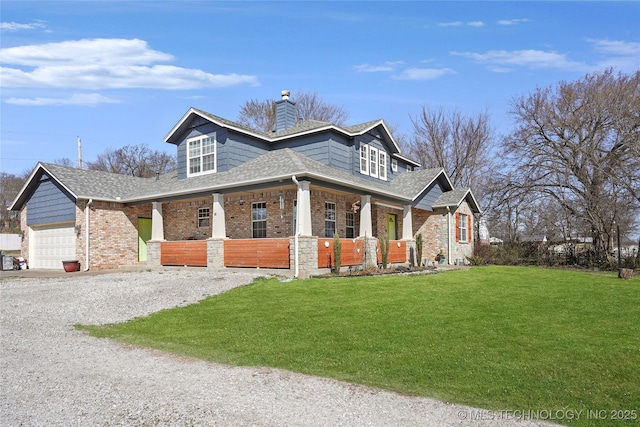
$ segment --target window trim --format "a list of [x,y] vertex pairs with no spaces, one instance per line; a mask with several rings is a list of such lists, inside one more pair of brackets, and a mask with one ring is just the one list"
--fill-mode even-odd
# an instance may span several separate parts
[[[378,163],[379,173],[379,179],[386,181],[387,179],[387,159],[388,157],[386,152],[382,150],[379,150],[379,159]],[[384,158],[384,163],[383,161]]]
[[[266,200],[262,202],[252,202],[251,207],[251,226],[252,224],[251,234],[252,238],[267,238],[267,205]],[[254,219],[254,209],[258,208],[262,209],[262,206],[258,207],[257,205],[264,205],[264,219]],[[256,236],[256,231],[255,224],[257,223],[264,223],[264,236]]]
[[[187,177],[190,177],[208,174],[217,172],[217,147],[216,132],[209,134],[203,134],[186,139],[186,161],[187,165],[186,167]],[[212,140],[213,152],[211,153],[203,154],[202,145],[202,141],[208,138]],[[213,155],[213,168],[205,171],[203,169],[204,163],[203,158],[209,155]],[[192,142],[199,141],[199,146],[198,148],[199,152],[198,156],[191,157],[190,148]],[[200,171],[198,172],[191,172],[192,168],[192,160],[196,160],[198,158]]]
[[[469,236],[468,224],[469,220],[469,215],[462,213],[458,213],[458,237],[459,235],[458,241],[463,243],[467,243],[470,241]],[[464,229],[464,234],[462,233]]]
[[[198,211],[197,216],[198,214],[197,222],[198,228],[210,228],[211,222],[210,208],[208,207],[200,207],[202,208],[198,208]],[[206,225],[201,225],[201,221],[206,219],[207,221]],[[203,216],[204,211],[206,211],[206,216]]]
[[378,178],[378,171],[379,165],[378,160],[378,154],[379,150],[377,148],[373,147],[369,147],[369,174],[371,177]]
[[392,160],[391,158],[391,168],[392,172],[397,172],[398,168],[398,164],[397,159],[393,158]]
[[[363,143],[360,147],[359,155],[360,169],[360,173],[362,174],[369,175],[369,146]],[[364,160],[364,165],[365,167],[363,169],[363,162]]]
[[[350,238],[352,239],[356,237],[355,234],[355,213],[352,211],[347,210],[345,214],[345,238]],[[348,232],[351,231],[351,233]]]
[[[337,230],[336,225],[337,227],[337,212],[336,203],[327,201],[325,204],[325,213],[324,217],[325,223],[324,222],[325,236],[327,238],[332,238]],[[333,226],[333,232],[329,236],[327,224],[332,222]],[[330,212],[329,205],[332,205],[333,215],[333,219],[327,218],[327,214]]]

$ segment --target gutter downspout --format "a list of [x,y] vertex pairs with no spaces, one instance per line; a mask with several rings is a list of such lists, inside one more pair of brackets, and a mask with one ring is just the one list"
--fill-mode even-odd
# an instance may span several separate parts
[[448,244],[447,251],[448,255],[447,257],[448,265],[452,265],[451,260],[451,251],[452,247],[451,236],[451,211],[449,206],[447,206],[447,246]]
[[[299,239],[300,231],[299,212],[299,208],[296,208],[296,228],[294,238],[294,278],[298,279],[299,273]],[[300,190],[300,185],[294,174],[291,178],[293,182],[297,185],[299,194]]]
[[86,205],[85,210],[85,243],[86,247],[85,248],[86,256],[85,267],[84,271],[89,271],[89,263],[90,257],[89,253],[90,247],[90,228],[89,224],[90,216],[90,207],[93,203],[93,199],[89,199]]

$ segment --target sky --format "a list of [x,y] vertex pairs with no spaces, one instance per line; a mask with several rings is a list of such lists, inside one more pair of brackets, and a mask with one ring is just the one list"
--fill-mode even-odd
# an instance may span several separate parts
[[67,158],[77,164],[77,137],[81,137],[83,160],[90,161],[105,150],[144,143],[152,149],[175,153],[175,148],[163,139],[191,106],[230,120],[237,120],[241,106],[248,100],[280,99],[281,90],[315,92],[327,103],[340,105],[350,112],[349,125],[382,118],[404,135],[412,134],[412,120],[423,108],[455,110],[471,116],[487,110],[498,138],[515,125],[508,111],[513,98],[528,95],[538,88],[581,79],[584,75],[611,67],[626,74],[640,69],[640,1],[613,2],[431,1],[396,2],[374,1],[258,1],[59,1],[1,0],[0,7],[0,171],[20,175],[38,163]]

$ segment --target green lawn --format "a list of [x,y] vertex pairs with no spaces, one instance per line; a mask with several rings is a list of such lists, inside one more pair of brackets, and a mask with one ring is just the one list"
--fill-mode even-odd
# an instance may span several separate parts
[[[452,271],[435,275],[324,279],[279,283],[276,279],[259,281],[187,307],[163,311],[131,322],[105,327],[86,327],[95,336],[111,338],[203,359],[237,365],[269,366],[496,410],[636,411],[636,424],[640,418],[640,280],[622,281],[613,273],[592,273],[536,268],[500,267],[478,267],[463,271]],[[572,425],[596,424],[584,416]]]

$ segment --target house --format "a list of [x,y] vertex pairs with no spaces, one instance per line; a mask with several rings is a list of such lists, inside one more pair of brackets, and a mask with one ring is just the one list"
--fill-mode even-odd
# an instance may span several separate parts
[[454,189],[444,169],[420,169],[419,164],[405,156],[382,119],[351,126],[338,126],[324,122],[298,119],[295,105],[285,90],[276,104],[277,125],[271,133],[260,132],[195,108],[189,109],[168,132],[164,141],[175,146],[178,162],[177,171],[153,178],[139,178],[39,162],[9,209],[20,211],[23,256],[29,260],[30,268],[60,268],[62,260],[79,259],[84,269],[109,269],[130,265],[159,265],[280,268],[293,270],[296,276],[304,277],[333,264],[332,238],[336,232],[342,240],[342,265],[375,265],[380,262],[378,236],[390,237],[389,263],[413,262],[416,234],[423,234],[423,262],[432,262],[438,254],[446,252],[448,264],[473,253],[474,218],[480,210],[471,189]]

